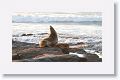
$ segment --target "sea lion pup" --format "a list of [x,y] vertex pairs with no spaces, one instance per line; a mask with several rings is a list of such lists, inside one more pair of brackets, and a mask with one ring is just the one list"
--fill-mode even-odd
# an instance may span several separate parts
[[53,47],[58,43],[58,39],[57,34],[53,27],[51,25],[50,28],[50,32],[49,37],[45,38],[41,41],[40,42],[39,46],[42,48],[47,47]]

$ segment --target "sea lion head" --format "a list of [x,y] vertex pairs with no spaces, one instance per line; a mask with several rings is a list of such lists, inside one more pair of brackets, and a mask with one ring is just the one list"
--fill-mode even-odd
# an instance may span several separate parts
[[57,34],[54,28],[50,25],[50,34],[54,35],[58,35]]
[[54,29],[50,24],[50,30],[54,30]]

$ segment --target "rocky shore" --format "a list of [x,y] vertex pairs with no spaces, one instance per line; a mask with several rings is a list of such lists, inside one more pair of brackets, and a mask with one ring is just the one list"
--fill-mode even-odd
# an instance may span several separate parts
[[65,46],[59,47],[43,48],[39,48],[39,45],[37,44],[32,43],[28,43],[16,41],[12,41],[12,61],[15,62],[102,62],[102,58],[101,58],[96,54],[92,54],[85,51],[84,48],[82,48],[79,46],[78,45],[73,47],[71,45],[69,48],[63,47]]

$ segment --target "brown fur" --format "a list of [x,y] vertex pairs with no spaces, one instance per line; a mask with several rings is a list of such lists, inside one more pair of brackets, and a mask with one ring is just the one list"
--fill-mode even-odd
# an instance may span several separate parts
[[63,49],[69,49],[69,44],[65,43],[58,43],[60,44],[56,44],[55,48],[56,47]]
[[58,45],[57,43],[55,47],[60,48],[64,54],[69,54],[69,44],[65,43],[58,43]]
[[49,37],[45,38],[41,41],[39,45],[41,45],[39,46],[43,48],[46,47],[53,47],[58,43],[58,39],[57,34],[53,27],[51,25],[50,27],[50,32]]

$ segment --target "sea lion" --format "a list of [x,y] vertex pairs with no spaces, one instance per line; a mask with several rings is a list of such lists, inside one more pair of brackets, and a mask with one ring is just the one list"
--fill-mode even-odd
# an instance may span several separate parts
[[50,26],[50,32],[49,37],[45,38],[42,40],[41,40],[39,45],[41,48],[48,47],[54,47],[58,42],[57,32],[56,32],[52,26]]

